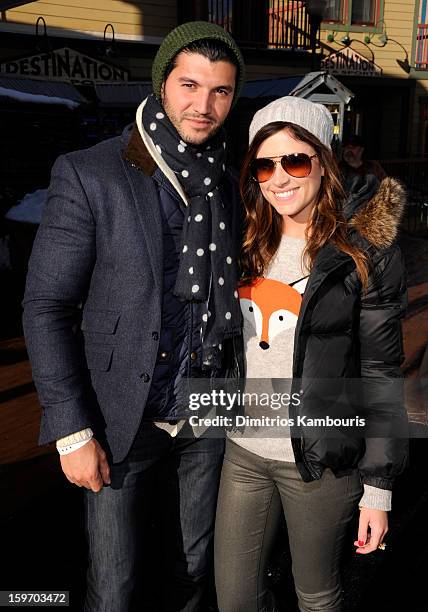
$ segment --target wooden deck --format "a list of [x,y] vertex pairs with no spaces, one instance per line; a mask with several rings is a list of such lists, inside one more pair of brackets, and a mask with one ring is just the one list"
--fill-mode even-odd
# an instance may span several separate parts
[[0,464],[7,464],[25,460],[49,453],[56,452],[53,444],[41,447],[37,443],[41,411],[32,379],[31,370],[26,351],[23,337],[0,342]]

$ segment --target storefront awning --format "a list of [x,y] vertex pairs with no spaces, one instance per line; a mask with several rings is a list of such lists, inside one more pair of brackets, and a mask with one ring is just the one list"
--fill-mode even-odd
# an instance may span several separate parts
[[68,83],[22,78],[15,78],[1,75],[0,78],[0,97],[4,97],[19,101],[46,104],[57,104],[66,106],[71,109],[87,102],[87,101],[72,84]]
[[150,81],[145,82],[134,82],[95,84],[95,91],[101,105],[107,107],[135,107],[139,105],[141,101],[145,99],[152,91],[152,85]]
[[322,86],[326,92],[331,92],[322,95],[324,103],[333,102],[338,102],[347,104],[353,97],[353,93],[348,89],[336,78],[327,72],[320,71],[318,72],[311,72],[305,75],[295,75],[288,77],[273,79],[267,79],[250,81],[245,84],[240,97],[254,98],[265,97],[279,98],[284,96],[291,95],[304,98],[313,99],[315,91]]
[[262,79],[246,82],[241,93],[241,97],[249,98],[270,97],[281,97],[289,95],[294,88],[300,83],[303,77],[301,74],[296,76],[286,77],[282,78]]

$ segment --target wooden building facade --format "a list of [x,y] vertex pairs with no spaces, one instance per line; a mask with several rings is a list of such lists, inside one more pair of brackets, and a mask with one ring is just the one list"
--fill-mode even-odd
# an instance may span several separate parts
[[[54,67],[68,65],[63,55],[78,57],[73,74],[62,74],[90,104],[84,108],[98,111],[90,113],[82,111],[79,121],[88,123],[87,130],[94,133],[94,139],[118,132],[125,119],[130,119],[141,89],[136,89],[136,84],[150,81],[151,63],[159,45],[167,33],[179,23],[194,19],[203,19],[215,22],[231,32],[242,48],[247,66],[247,79],[279,78],[305,74],[313,70],[328,70],[355,94],[344,122],[346,131],[358,132],[366,139],[371,155],[383,160],[428,156],[428,21],[427,0],[183,0],[93,0],[90,4],[80,0],[40,0],[36,2],[3,2],[0,17],[0,79],[13,76],[35,79],[61,80],[54,73]],[[42,57],[62,54],[51,67]],[[81,72],[91,61],[92,71]],[[261,97],[260,106],[267,101]]]

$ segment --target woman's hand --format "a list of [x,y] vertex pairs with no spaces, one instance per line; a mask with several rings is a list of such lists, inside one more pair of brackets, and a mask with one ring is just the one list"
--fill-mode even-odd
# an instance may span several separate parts
[[358,534],[358,540],[353,543],[356,547],[356,553],[361,554],[367,554],[376,550],[381,543],[388,530],[388,516],[386,511],[361,507],[360,512]]

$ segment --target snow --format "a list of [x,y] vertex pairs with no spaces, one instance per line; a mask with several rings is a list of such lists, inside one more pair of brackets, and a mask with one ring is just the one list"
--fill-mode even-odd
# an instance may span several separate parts
[[39,189],[31,193],[26,194],[22,200],[18,204],[14,206],[6,213],[5,217],[10,220],[36,224],[40,224],[44,205],[46,199],[47,189]]
[[5,88],[0,86],[0,96],[5,96],[17,100],[25,102],[41,103],[48,104],[59,104],[67,106],[70,110],[78,107],[79,103],[69,99],[59,97],[47,96],[39,94],[34,94],[23,92],[18,91],[14,89]]

